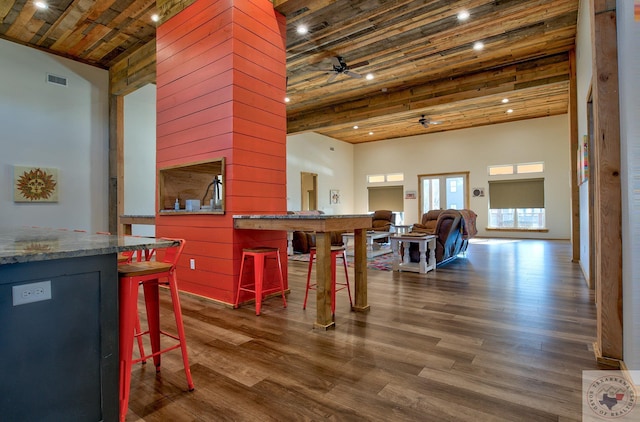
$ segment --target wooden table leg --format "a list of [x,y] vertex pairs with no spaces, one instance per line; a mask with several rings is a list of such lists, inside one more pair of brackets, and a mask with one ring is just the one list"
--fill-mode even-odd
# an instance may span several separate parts
[[421,240],[417,242],[419,247],[419,273],[424,274],[427,272],[427,240]]
[[325,329],[334,328],[335,324],[331,310],[331,234],[330,232],[316,232],[316,277],[317,315],[314,327]]
[[354,250],[355,260],[354,264],[355,274],[355,284],[354,288],[355,292],[355,303],[352,309],[359,312],[368,311],[370,308],[368,304],[367,293],[367,248],[366,229],[356,229],[354,232]]

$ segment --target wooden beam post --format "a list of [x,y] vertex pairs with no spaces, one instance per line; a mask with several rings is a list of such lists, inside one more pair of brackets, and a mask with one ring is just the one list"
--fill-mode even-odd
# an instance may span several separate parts
[[595,277],[597,308],[597,340],[594,348],[598,362],[617,367],[623,357],[622,302],[622,233],[620,157],[619,98],[616,21],[616,5],[614,0],[590,0],[593,56],[592,86],[593,94],[594,128],[593,157],[597,164],[592,175],[594,186],[594,233],[596,265]]
[[123,213],[124,199],[123,183],[124,179],[124,100],[123,96],[119,95],[110,94],[109,101],[109,186],[108,213],[108,229],[111,233],[118,234],[118,216]]
[[579,262],[580,258],[580,204],[578,172],[577,159],[576,160],[579,143],[577,101],[576,51],[572,49],[569,53],[569,63],[570,67],[569,74],[570,79],[569,88],[569,105],[568,110],[570,129],[571,170],[572,174],[571,178],[574,182],[571,185],[571,220],[572,234],[571,238],[572,242],[572,262]]

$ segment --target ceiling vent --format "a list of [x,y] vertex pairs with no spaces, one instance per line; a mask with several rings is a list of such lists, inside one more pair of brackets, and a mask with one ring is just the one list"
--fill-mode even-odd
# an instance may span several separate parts
[[47,74],[47,82],[51,84],[67,87],[68,83],[67,78],[51,74]]

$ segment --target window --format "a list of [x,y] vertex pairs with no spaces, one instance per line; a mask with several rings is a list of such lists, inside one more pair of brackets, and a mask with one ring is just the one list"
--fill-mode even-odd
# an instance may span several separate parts
[[545,219],[545,208],[524,208],[522,209],[490,209],[489,218],[489,227],[493,228],[510,229],[508,228],[519,229],[527,229],[532,230],[545,228],[546,224]]
[[544,178],[520,179],[489,181],[489,227],[494,228],[537,229],[545,229],[544,188]]
[[490,176],[501,175],[510,175],[514,173],[513,166],[514,165],[498,165],[496,166],[489,166],[489,174]]
[[395,174],[387,174],[386,177],[386,181],[389,182],[400,182],[404,181],[404,174],[402,173],[397,173]]
[[531,173],[540,173],[544,171],[544,164],[542,163],[527,163],[523,164],[517,164],[516,167],[516,173],[520,174]]
[[524,163],[504,165],[494,165],[488,167],[488,172],[490,176],[508,175],[517,174],[538,173],[542,173],[544,170],[544,163],[540,162],[536,162],[532,163]]
[[367,175],[367,182],[371,184],[372,183],[395,182],[400,182],[404,181],[404,173],[391,173],[393,174],[371,175]]

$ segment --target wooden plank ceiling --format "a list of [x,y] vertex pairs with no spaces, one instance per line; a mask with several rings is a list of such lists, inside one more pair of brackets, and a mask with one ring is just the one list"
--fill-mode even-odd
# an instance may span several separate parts
[[[289,134],[313,131],[351,143],[374,141],[567,113],[568,106],[569,68],[568,52],[574,48],[579,0],[394,0],[273,0],[274,7],[287,17],[287,109]],[[0,4],[0,37],[104,68],[109,69],[137,50],[154,45],[155,25],[151,14],[158,13],[162,22],[169,14],[187,6],[194,0],[158,0],[158,7],[155,0],[49,0],[49,9],[39,10],[33,0],[3,0]],[[337,55],[359,76],[373,74],[373,79],[349,77],[345,72],[334,75],[333,68]],[[470,12],[467,20],[459,20],[457,14],[464,10]],[[423,117],[438,124],[421,125],[418,121]],[[297,33],[299,24],[309,28],[306,34]],[[472,48],[477,41],[484,44],[482,51]]]

